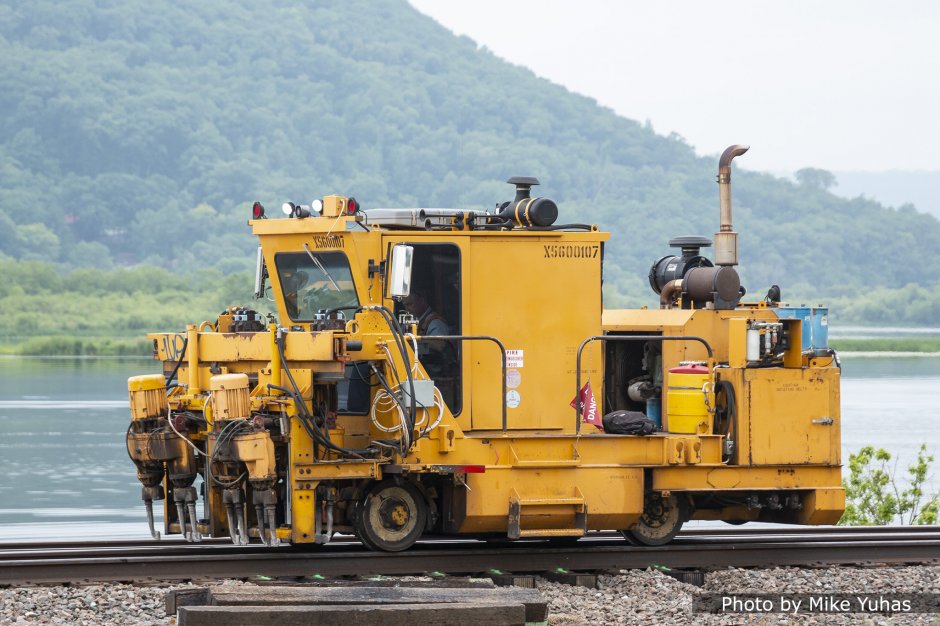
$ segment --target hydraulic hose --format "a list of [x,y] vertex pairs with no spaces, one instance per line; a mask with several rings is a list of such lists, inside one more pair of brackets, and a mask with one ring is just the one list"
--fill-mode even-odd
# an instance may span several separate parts
[[248,476],[247,472],[243,472],[231,482],[221,482],[212,472],[212,464],[216,461],[216,456],[221,448],[228,445],[235,437],[242,432],[249,432],[252,428],[243,421],[231,421],[223,427],[216,440],[216,444],[210,454],[206,464],[207,472],[210,484],[214,484],[225,489],[230,489],[236,487]]
[[342,454],[361,458],[363,454],[368,454],[372,451],[368,449],[349,449],[338,446],[331,441],[328,434],[319,430],[316,423],[315,416],[311,415],[307,406],[301,395],[297,384],[288,365],[284,354],[282,337],[276,343],[282,368],[291,384],[292,389],[277,386],[269,384],[268,388],[279,390],[292,397],[296,405],[301,423],[308,435],[316,442],[331,450]]
[[188,337],[184,337],[183,345],[178,358],[173,369],[167,377],[165,381],[165,385],[168,389],[168,394],[169,392],[170,384],[176,376],[181,365],[185,357],[188,343]]
[[398,347],[407,375],[410,401],[406,417],[410,431],[409,432],[409,441],[410,439],[410,432],[414,432],[417,409],[414,387],[414,379],[413,374],[409,365],[410,361],[405,344],[405,340],[404,333],[391,311],[385,307],[380,305],[368,307],[379,312],[387,322]]
[[[736,435],[736,423],[737,419],[736,402],[736,397],[733,385],[727,380],[719,380],[717,384],[716,395],[723,394],[725,398],[724,407],[722,411],[723,415],[718,420],[718,410],[716,410],[716,433],[725,437],[727,441],[734,443],[734,438]],[[723,452],[722,462],[728,464],[733,457],[733,449],[726,454]],[[721,428],[718,427],[720,422]]]
[[[332,308],[329,312],[344,310],[353,310],[357,313],[366,310],[375,310],[382,316],[389,328],[406,370],[409,393],[409,405],[405,411],[409,432],[407,436],[408,447],[402,451],[403,455],[410,448],[411,438],[410,433],[414,433],[417,414],[417,409],[413,373],[409,365],[410,361],[406,344],[405,333],[396,319],[393,312],[383,305],[370,305],[366,306],[349,306]],[[278,342],[278,347],[283,368],[288,374],[288,378],[295,390],[299,391],[286,365],[286,361],[283,354],[283,348]],[[396,396],[392,395],[395,400],[399,401]]]
[[525,227],[524,230],[531,231],[554,231],[571,229],[572,230],[581,230],[592,231],[594,226],[587,224],[581,224],[573,223],[571,224],[564,224],[540,227],[541,226],[535,226]]

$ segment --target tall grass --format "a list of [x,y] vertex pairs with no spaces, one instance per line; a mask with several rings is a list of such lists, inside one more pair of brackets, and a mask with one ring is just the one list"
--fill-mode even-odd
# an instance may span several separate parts
[[152,355],[152,343],[145,338],[83,337],[54,337],[35,337],[27,340],[15,347],[14,352],[21,355],[42,356],[138,356],[144,357]]
[[929,353],[940,352],[940,337],[917,338],[912,336],[903,338],[831,339],[829,343],[836,351],[855,352],[916,352]]

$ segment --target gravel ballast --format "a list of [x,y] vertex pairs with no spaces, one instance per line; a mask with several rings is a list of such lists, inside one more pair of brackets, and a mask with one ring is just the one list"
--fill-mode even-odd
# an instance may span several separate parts
[[[937,624],[937,614],[900,613],[890,616],[878,613],[826,614],[742,613],[716,614],[693,611],[693,602],[700,594],[770,594],[911,593],[940,594],[940,566],[915,567],[834,567],[822,569],[779,568],[773,569],[730,569],[707,573],[704,588],[688,585],[655,570],[625,571],[618,575],[599,575],[597,590],[538,579],[538,588],[549,603],[549,624],[561,626],[620,624],[791,624]],[[0,624],[73,624],[93,626],[175,625],[176,619],[164,615],[164,601],[167,590],[205,585],[165,583],[143,586],[124,584],[25,587],[0,589]],[[222,581],[214,585],[243,585],[242,581]]]

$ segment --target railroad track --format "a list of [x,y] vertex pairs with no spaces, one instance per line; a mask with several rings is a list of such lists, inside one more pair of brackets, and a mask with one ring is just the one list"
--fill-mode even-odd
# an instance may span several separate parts
[[536,573],[562,568],[573,571],[600,571],[664,566],[672,568],[701,568],[791,566],[822,566],[836,564],[940,564],[940,527],[882,527],[872,528],[772,528],[694,529],[683,532],[670,546],[634,548],[613,533],[594,533],[569,546],[533,540],[496,545],[472,539],[427,539],[402,554],[372,553],[350,538],[341,538],[327,546],[266,548],[260,545],[234,546],[223,540],[212,540],[199,544],[171,541],[68,542],[0,544],[0,585],[105,581],[179,580],[212,578],[285,577],[422,574],[432,572],[460,575],[483,573],[494,569],[517,573]]

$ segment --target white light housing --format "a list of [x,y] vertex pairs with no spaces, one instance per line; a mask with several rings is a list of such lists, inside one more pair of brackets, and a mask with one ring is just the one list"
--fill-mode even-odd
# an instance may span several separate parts
[[282,204],[282,210],[285,215],[290,216],[293,214],[294,208],[294,204],[290,202],[286,202]]
[[318,215],[322,215],[323,211],[323,203],[322,199],[316,198],[311,201],[310,205],[311,213]]
[[265,264],[261,246],[258,247],[256,266],[255,289],[255,297],[260,298],[264,297],[265,288]]

